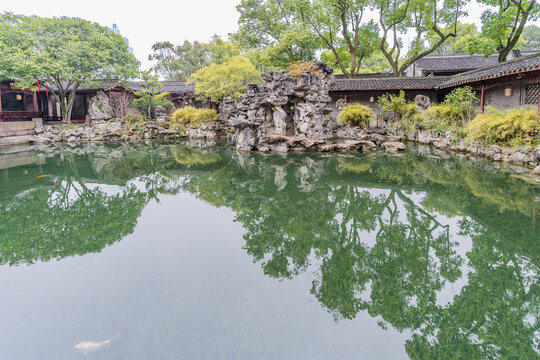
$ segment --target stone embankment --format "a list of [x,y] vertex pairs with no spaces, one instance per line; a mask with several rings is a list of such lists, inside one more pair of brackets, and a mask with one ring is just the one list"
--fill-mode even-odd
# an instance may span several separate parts
[[439,149],[471,155],[488,159],[493,161],[531,167],[535,168],[534,173],[540,176],[540,146],[535,148],[527,146],[512,147],[508,147],[496,145],[487,146],[477,143],[471,143],[463,139],[456,140],[455,134],[451,133],[446,133],[434,134],[428,131],[419,131],[413,134],[397,133],[387,132],[381,129],[373,129],[366,131],[359,128],[347,128],[340,131],[335,135],[350,139],[349,141],[354,141],[354,139],[365,141],[370,141],[389,152],[397,152],[406,149],[405,142],[415,142],[420,144],[429,145]]
[[47,143],[64,142],[68,143],[110,141],[108,142],[129,141],[136,141],[153,139],[160,140],[166,140],[183,138],[212,140],[220,138],[226,138],[227,133],[223,123],[206,123],[202,124],[197,128],[187,128],[181,131],[170,129],[168,123],[154,121],[135,124],[118,120],[110,121],[93,121],[91,126],[79,125],[65,126],[67,125],[47,125],[40,128],[36,128],[35,135],[28,138],[28,142],[35,143]]

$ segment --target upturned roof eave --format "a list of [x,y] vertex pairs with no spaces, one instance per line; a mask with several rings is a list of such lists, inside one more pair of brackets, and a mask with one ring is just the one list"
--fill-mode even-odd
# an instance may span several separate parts
[[[436,87],[437,88],[443,89],[476,82],[499,78],[516,74],[525,73],[540,70],[540,65],[538,66],[534,66],[529,68],[525,67],[525,68],[516,69],[502,73],[497,73],[485,76],[481,76],[476,78],[467,79],[462,81],[454,82],[447,84],[442,84]],[[459,76],[455,77],[459,79]]]

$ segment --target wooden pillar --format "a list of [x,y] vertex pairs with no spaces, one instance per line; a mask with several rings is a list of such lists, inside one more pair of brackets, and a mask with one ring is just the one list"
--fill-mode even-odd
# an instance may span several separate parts
[[481,91],[480,108],[481,113],[485,112],[484,111],[485,99],[485,86],[486,85],[482,84]]
[[40,110],[38,110],[37,93],[36,91],[33,91],[33,110],[34,112],[38,112]]
[[344,97],[345,103],[348,103],[348,94],[346,91]]
[[2,113],[2,91],[0,88],[0,113]]

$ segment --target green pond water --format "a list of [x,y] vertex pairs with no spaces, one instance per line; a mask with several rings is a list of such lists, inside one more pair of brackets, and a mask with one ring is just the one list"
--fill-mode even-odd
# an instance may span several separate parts
[[[540,359],[540,197],[540,185],[510,169],[498,169],[496,164],[412,147],[404,156],[381,154],[237,154],[226,143],[173,143],[103,144],[4,149],[0,161],[0,359],[486,359]],[[97,349],[84,351],[74,348],[82,342],[96,342]]]

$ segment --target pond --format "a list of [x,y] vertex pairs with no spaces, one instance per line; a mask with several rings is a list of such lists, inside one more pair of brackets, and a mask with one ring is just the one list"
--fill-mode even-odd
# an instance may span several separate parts
[[540,185],[510,169],[500,169],[495,164],[422,148],[410,148],[405,155],[369,154],[236,154],[227,143],[129,143],[13,149],[0,156],[0,330],[0,358],[5,359],[507,359],[540,359],[540,224],[536,223],[540,208]]

